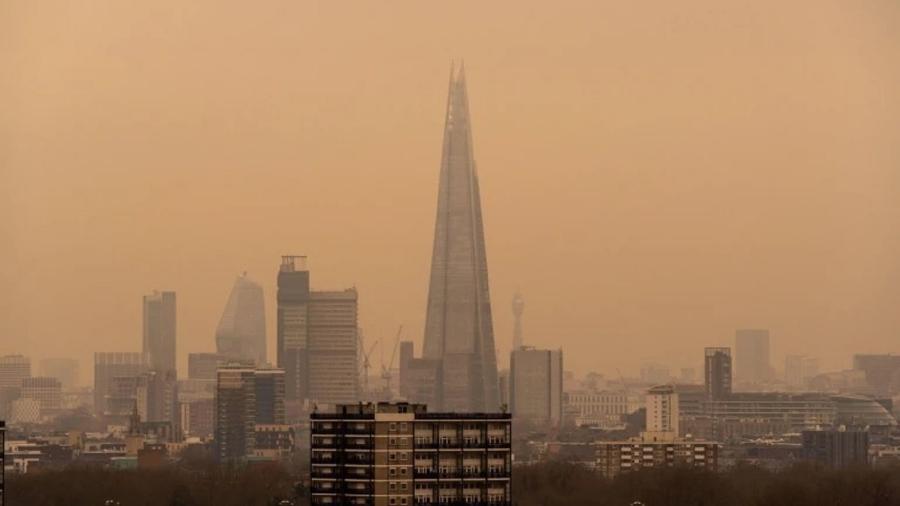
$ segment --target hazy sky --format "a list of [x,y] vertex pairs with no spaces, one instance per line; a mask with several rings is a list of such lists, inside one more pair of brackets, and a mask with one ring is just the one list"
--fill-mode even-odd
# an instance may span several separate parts
[[281,253],[309,254],[314,288],[359,287],[361,323],[370,339],[392,340],[399,324],[421,345],[449,59],[465,57],[483,202],[499,361],[507,364],[512,325],[510,299],[518,286],[525,293],[525,342],[565,349],[566,369],[633,372],[644,360],[699,367],[705,345],[731,345],[735,327],[770,327],[776,368],[785,353],[812,353],[831,368],[847,367],[853,351],[900,352],[900,4],[895,0],[725,1],[320,1],[4,1],[0,6],[0,353],[81,357],[86,380],[93,350],[139,350],[142,294],[157,288],[178,291],[180,367],[188,352],[214,349],[213,332],[235,276],[246,269],[268,293],[270,356],[274,357],[274,278]]

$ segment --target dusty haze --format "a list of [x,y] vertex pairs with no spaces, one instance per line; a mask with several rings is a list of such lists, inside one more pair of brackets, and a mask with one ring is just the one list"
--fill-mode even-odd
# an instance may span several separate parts
[[6,0],[0,8],[0,353],[79,357],[85,381],[94,350],[140,350],[141,295],[155,288],[178,291],[179,359],[184,374],[187,352],[214,350],[213,332],[235,276],[245,270],[266,288],[270,357],[274,357],[274,290],[280,254],[309,254],[314,288],[359,287],[361,322],[367,336],[391,339],[399,323],[421,345],[449,60],[465,57],[482,193],[495,324],[501,364],[507,364],[512,330],[511,299],[518,286],[525,296],[525,342],[539,346],[564,347],[567,369],[629,372],[646,360],[699,368],[703,345],[732,344],[735,327],[770,327],[776,368],[786,352],[819,355],[827,368],[847,367],[853,351],[900,352],[900,4],[895,1],[722,1],[446,2],[159,1],[155,2]]

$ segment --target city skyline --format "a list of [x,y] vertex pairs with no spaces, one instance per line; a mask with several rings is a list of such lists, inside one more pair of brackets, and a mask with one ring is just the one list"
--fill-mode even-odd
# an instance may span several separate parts
[[[676,6],[660,5],[651,12],[605,5],[574,6],[578,15],[535,3],[513,11],[503,2],[476,12],[464,6],[439,20],[422,6],[411,6],[402,27],[388,22],[387,13],[365,5],[352,13],[330,5],[318,11],[219,8],[210,24],[200,9],[184,13],[183,25],[153,10],[60,13],[42,9],[32,17],[12,4],[1,31],[18,37],[0,85],[15,104],[0,122],[0,135],[10,143],[0,170],[0,235],[0,268],[8,289],[0,294],[0,353],[77,356],[84,366],[93,350],[133,350],[140,339],[140,295],[158,286],[179,292],[179,371],[184,373],[186,353],[214,350],[211,337],[235,273],[246,270],[264,286],[267,308],[275,305],[271,260],[287,250],[309,255],[322,288],[356,286],[367,296],[359,318],[367,336],[389,338],[400,323],[420,350],[438,160],[448,59],[465,56],[479,141],[486,240],[490,255],[495,334],[500,357],[508,352],[514,320],[505,305],[520,285],[528,297],[526,340],[535,347],[565,346],[573,371],[635,369],[646,360],[699,367],[691,348],[730,345],[735,328],[770,328],[774,364],[810,348],[820,349],[822,370],[847,369],[852,352],[899,352],[900,259],[895,192],[900,105],[891,92],[898,84],[897,34],[883,24],[899,7],[885,4],[848,8],[827,0],[814,6],[761,4],[690,9],[692,24]],[[176,45],[193,51],[175,52],[132,39],[132,28],[169,29]],[[274,348],[274,315],[267,313],[269,356]],[[770,23],[761,12],[776,6],[784,22]],[[460,37],[458,26],[468,26],[472,37]],[[256,71],[233,75],[242,65]]]

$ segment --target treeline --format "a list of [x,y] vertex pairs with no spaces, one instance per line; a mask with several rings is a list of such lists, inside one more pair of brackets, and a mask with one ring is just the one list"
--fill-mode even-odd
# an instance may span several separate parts
[[779,472],[772,472],[748,465],[741,465],[727,471],[716,473],[692,468],[672,468],[654,469],[621,475],[613,479],[604,479],[591,470],[575,464],[551,463],[516,467],[513,477],[513,493],[516,506],[627,506],[637,502],[650,506],[875,506],[900,505],[900,468],[832,470],[809,464],[800,464]]
[[150,470],[113,470],[73,466],[61,471],[49,471],[7,476],[6,503],[11,506],[95,506],[102,505],[141,506],[257,506],[304,505],[308,503],[306,489],[281,466],[273,463],[262,463],[240,468],[211,466],[200,469],[189,469],[175,466]]
[[[831,470],[803,463],[778,473],[744,465],[721,473],[685,468],[646,470],[607,480],[590,470],[575,464],[552,462],[514,468],[513,493],[515,506],[628,506],[638,501],[648,506],[875,506],[900,505],[900,468]],[[7,504],[14,506],[92,506],[105,504],[127,506],[273,506],[310,504],[307,489],[282,467],[275,464],[259,464],[238,468],[210,466],[202,468],[173,467],[151,470],[119,471],[80,467],[22,475],[7,476]]]

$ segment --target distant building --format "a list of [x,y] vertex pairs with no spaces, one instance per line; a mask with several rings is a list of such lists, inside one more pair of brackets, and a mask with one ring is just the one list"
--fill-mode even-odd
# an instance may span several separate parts
[[511,356],[510,379],[510,410],[515,418],[542,424],[560,425],[563,411],[563,358],[561,350],[540,350],[528,347],[523,347],[512,351]]
[[737,379],[742,383],[749,384],[758,384],[763,383],[771,379],[770,349],[770,338],[769,331],[764,329],[744,329],[736,331],[735,347]]
[[61,382],[62,391],[71,391],[79,386],[79,364],[78,360],[71,358],[48,358],[40,361],[41,376],[56,378]]
[[641,366],[640,373],[641,381],[646,384],[661,384],[671,382],[671,376],[669,368],[663,365],[655,363],[648,363]]
[[622,441],[600,441],[595,443],[597,450],[597,467],[604,476],[608,477],[649,467],[691,466],[717,471],[719,444],[714,442],[680,438],[679,433],[679,395],[674,385],[660,385],[648,389],[646,397],[646,426],[640,437]]
[[646,436],[655,440],[674,439],[679,435],[679,406],[678,393],[673,385],[659,385],[649,389],[646,396]]
[[855,430],[813,430],[802,432],[802,445],[804,458],[815,461],[833,468],[844,468],[856,465],[864,465],[868,463],[869,441],[868,432]]
[[801,355],[787,355],[785,358],[785,383],[791,388],[797,390],[805,389],[811,379],[819,374],[818,360],[814,358]]
[[730,348],[724,347],[706,347],[704,353],[705,357],[705,383],[707,395],[711,400],[719,400],[727,398],[732,392],[732,361]]
[[174,380],[177,378],[176,369],[176,293],[171,291],[155,292],[143,297],[143,351],[148,357],[150,369]]
[[414,343],[411,341],[400,341],[399,346],[399,393],[401,398],[408,400],[410,399],[410,392],[412,389],[408,372],[410,363],[414,358]]
[[284,425],[286,420],[284,403],[285,395],[285,375],[282,369],[267,369],[256,369],[254,377],[256,410],[255,417],[255,424]]
[[511,422],[509,413],[429,413],[424,405],[404,403],[339,405],[333,412],[315,412],[311,414],[312,445],[311,450],[311,505],[341,504],[345,497],[353,497],[361,504],[384,505],[443,504],[511,504]]
[[21,386],[22,380],[31,376],[31,362],[29,358],[22,355],[7,355],[0,357],[0,388],[7,387],[12,387],[17,388]]
[[38,423],[41,419],[41,409],[39,401],[35,399],[30,399],[20,398],[11,403],[9,422],[14,425],[18,425],[34,423]]
[[113,378],[122,377],[136,377],[144,375],[150,369],[147,354],[134,352],[96,352],[94,356],[94,409],[97,416],[102,416],[107,410],[107,398],[111,393]]
[[622,390],[612,391],[579,390],[565,393],[567,409],[571,411],[576,426],[595,426],[606,429],[614,429],[623,427],[627,416],[639,410],[643,405],[644,397],[635,393]]
[[217,353],[188,353],[188,379],[211,380],[216,380],[216,370],[227,361],[222,355]]
[[215,450],[216,458],[221,461],[238,460],[257,455],[257,425],[278,426],[284,425],[285,413],[284,371],[277,369],[258,369],[251,367],[230,365],[219,369],[217,382],[215,436]]
[[294,450],[295,442],[295,433],[292,425],[280,424],[261,424],[257,423],[255,426],[254,445],[253,456],[259,458],[264,458],[276,460],[285,458],[291,455]]
[[879,396],[888,396],[900,391],[900,355],[884,354],[858,354],[853,356],[853,369],[864,372],[865,380],[872,393]]
[[625,473],[636,471],[645,468],[684,466],[707,469],[713,471],[718,471],[719,443],[704,441],[679,440],[658,441],[635,439],[628,441],[600,441],[595,443],[597,449],[596,460],[596,467],[605,477],[609,478]]
[[285,370],[286,398],[292,401],[332,404],[358,401],[358,295],[355,289],[339,291],[311,291],[304,257],[284,255],[278,276],[277,345],[278,367]]
[[222,315],[216,330],[216,342],[218,354],[230,360],[246,360],[260,367],[267,363],[265,312],[264,296],[262,286],[249,279],[246,273],[236,279]]
[[509,409],[510,401],[510,392],[511,388],[510,381],[510,371],[507,369],[503,369],[498,372],[498,382],[501,408],[505,410]]
[[38,402],[42,414],[45,414],[60,410],[62,403],[62,388],[59,380],[51,377],[31,377],[22,380],[22,399],[32,399]]
[[442,391],[441,386],[443,379],[443,361],[436,359],[414,358],[406,361],[406,369],[400,373],[406,380],[406,399],[411,402],[435,406],[440,406],[442,399],[441,395]]
[[461,412],[491,412],[499,409],[499,399],[496,356],[479,183],[473,152],[471,125],[464,68],[451,71],[447,103],[438,190],[438,195],[424,333],[423,358],[441,361],[440,391],[432,395],[443,403],[432,409]]

